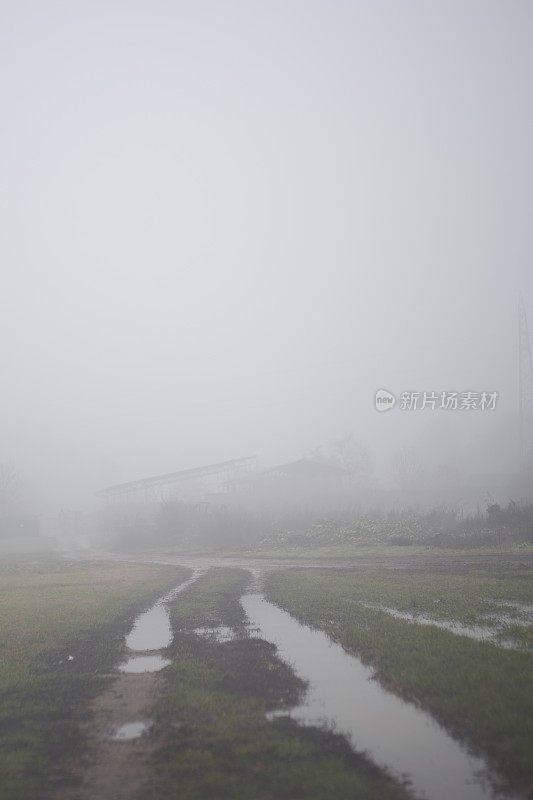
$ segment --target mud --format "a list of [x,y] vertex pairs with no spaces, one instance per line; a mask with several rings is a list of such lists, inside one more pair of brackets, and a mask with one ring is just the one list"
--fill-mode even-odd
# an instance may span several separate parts
[[[80,787],[57,796],[62,800],[129,800],[137,796],[150,796],[150,767],[156,748],[158,724],[160,732],[175,725],[175,721],[164,719],[159,711],[166,680],[164,672],[118,671],[105,691],[90,704],[90,720],[85,731],[90,743],[88,765],[79,775]],[[168,616],[163,604],[189,585],[202,573],[212,568],[235,567],[245,570],[250,576],[248,592],[261,593],[266,573],[279,568],[366,569],[373,567],[410,570],[425,569],[460,572],[472,569],[502,568],[533,565],[531,555],[518,558],[505,555],[457,558],[408,556],[385,558],[364,557],[339,561],[320,562],[237,558],[193,557],[154,554],[127,560],[185,566],[194,570],[193,577],[157,603],[154,607],[139,617],[127,640],[131,653],[129,665],[145,666],[154,658],[159,666],[169,663],[155,650],[161,650],[169,640]],[[174,640],[164,655],[178,653],[181,644],[201,649],[207,660],[213,659],[224,670],[224,687],[234,692],[263,697],[271,710],[293,706],[301,710],[304,704],[300,700],[309,676],[295,674],[289,665],[294,660],[289,651],[280,650],[281,661],[276,651],[277,639],[272,632],[260,639],[246,638],[243,607],[232,598],[218,620],[211,620],[210,627],[193,628],[189,631],[174,630]],[[489,790],[477,783],[474,789],[457,796],[479,799],[493,796]],[[452,765],[449,771],[456,779],[475,773],[475,768],[458,769]],[[319,725],[321,720],[316,715],[306,724]],[[125,560],[123,555],[106,554],[107,558]],[[441,799],[446,794],[431,792],[427,796]],[[390,767],[388,760],[377,758],[378,762]],[[155,718],[156,736],[149,724]],[[450,752],[454,752],[455,742],[451,741]],[[365,742],[356,742],[357,746],[366,747]],[[336,736],[322,731],[323,736]],[[124,662],[118,669],[125,670]]]
[[163,677],[156,673],[134,675],[123,675],[115,679],[101,695],[94,699],[89,708],[90,718],[85,731],[88,738],[87,766],[77,773],[79,785],[59,794],[60,800],[130,800],[148,784],[147,764],[154,747],[150,736],[122,737],[113,734],[122,727],[136,724],[141,720],[149,718],[163,687]]
[[[88,708],[88,721],[83,725],[82,735],[88,746],[84,765],[78,764],[75,776],[76,784],[54,795],[60,800],[129,800],[150,791],[150,771],[148,764],[155,748],[154,740],[149,734],[153,712],[165,684],[165,677],[160,671],[171,662],[155,651],[154,644],[163,649],[172,639],[167,610],[163,604],[189,586],[198,576],[198,572],[161,598],[149,610],[139,614],[125,640],[127,645],[137,648],[147,645],[150,652],[140,655],[135,650],[129,659],[117,667],[118,671],[109,675],[107,688],[91,701]],[[150,621],[155,621],[154,629],[150,629]]]
[[[487,764],[480,758],[472,755],[446,732],[430,715],[386,690],[374,677],[373,670],[365,665],[353,654],[349,654],[338,644],[332,642],[326,634],[302,624],[285,611],[256,594],[247,594],[242,601],[253,631],[259,636],[276,645],[279,657],[292,665],[297,674],[309,684],[309,689],[300,704],[283,713],[303,725],[315,727],[332,726],[334,730],[347,736],[356,750],[365,752],[378,764],[400,779],[405,775],[417,794],[431,800],[448,800],[453,797],[465,800],[488,800],[492,798],[511,798],[510,794],[494,791],[495,777],[490,775]],[[273,712],[268,718],[275,719],[279,712]]]
[[152,654],[154,655],[138,656],[132,657],[118,667],[119,671],[128,674],[135,674],[157,672],[163,669],[171,663],[170,660],[165,658],[158,654]]

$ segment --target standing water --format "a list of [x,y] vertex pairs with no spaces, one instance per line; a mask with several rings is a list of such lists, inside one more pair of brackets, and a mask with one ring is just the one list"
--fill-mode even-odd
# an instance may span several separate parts
[[172,640],[172,632],[168,613],[166,607],[161,603],[159,603],[138,617],[132,630],[126,638],[126,645],[130,650],[139,651],[158,650],[169,646]]
[[127,741],[139,738],[144,733],[149,730],[149,723],[142,721],[133,722],[124,724],[113,730],[110,735],[110,738],[116,741]]
[[312,726],[334,725],[338,732],[347,735],[357,750],[366,751],[373,761],[399,777],[407,777],[417,795],[432,800],[485,800],[502,796],[495,792],[487,779],[487,767],[483,760],[471,755],[426,713],[384,689],[373,677],[373,672],[356,657],[347,653],[324,633],[301,624],[289,614],[267,601],[260,594],[248,594],[241,600],[250,623],[260,636],[277,646],[280,657],[291,664],[299,676],[309,682],[309,689],[303,703],[290,711],[290,716],[302,724]]
[[172,641],[172,630],[168,611],[165,604],[174,598],[194,582],[201,575],[201,570],[195,570],[192,576],[160,599],[147,611],[138,616],[132,629],[126,638],[126,645],[128,650],[138,653],[122,664],[118,666],[119,671],[126,673],[142,673],[159,671],[169,665],[171,661],[155,651],[159,651],[169,646]]
[[195,570],[192,576],[160,599],[147,611],[137,617],[133,628],[126,638],[126,646],[133,651],[148,651],[164,649],[172,643],[172,631],[168,611],[165,604],[182,592],[198,579],[200,570]]
[[154,654],[150,655],[144,655],[131,658],[123,664],[118,667],[119,671],[126,673],[133,673],[137,674],[149,672],[157,672],[169,665],[172,662],[158,654]]

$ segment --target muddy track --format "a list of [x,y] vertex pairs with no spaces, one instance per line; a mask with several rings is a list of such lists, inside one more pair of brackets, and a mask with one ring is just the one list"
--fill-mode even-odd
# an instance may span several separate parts
[[164,677],[157,673],[146,673],[137,675],[114,675],[112,684],[89,705],[90,722],[85,725],[84,732],[89,743],[86,755],[87,766],[78,767],[76,778],[77,785],[56,794],[57,800],[128,800],[142,794],[148,782],[148,761],[153,751],[154,745],[149,735],[128,741],[113,741],[113,735],[121,725],[143,719],[149,724],[152,711],[163,689]]
[[[53,795],[58,800],[130,800],[136,797],[148,796],[150,789],[150,770],[148,764],[155,748],[154,737],[143,735],[128,738],[127,726],[140,722],[145,724],[145,733],[149,733],[152,726],[154,711],[166,685],[166,677],[158,671],[148,672],[114,672],[107,675],[109,682],[105,690],[91,701],[88,707],[88,721],[83,725],[82,732],[87,743],[87,749],[83,763],[79,763],[73,770],[74,784]],[[176,596],[197,580],[202,572],[196,570],[191,577],[163,596],[154,606],[160,605]],[[146,652],[158,659],[158,651],[131,651],[129,656],[147,658]]]
[[[83,726],[88,746],[85,763],[77,768],[77,785],[55,795],[57,800],[131,800],[138,797],[153,798],[154,787],[151,782],[154,756],[158,745],[157,725],[151,730],[153,721],[159,716],[157,710],[168,682],[165,673],[149,672],[138,674],[116,672],[109,676],[112,680],[103,693],[91,701],[89,708],[89,721]],[[531,556],[517,556],[511,560],[509,555],[455,557],[446,559],[431,557],[362,558],[355,561],[307,562],[287,562],[279,560],[164,556],[154,554],[150,556],[139,556],[130,560],[179,565],[194,569],[193,576],[160,601],[166,600],[186,588],[204,572],[217,567],[235,567],[244,569],[251,575],[247,592],[262,593],[265,576],[272,570],[283,568],[356,569],[379,568],[410,570],[415,569],[444,569],[457,572],[483,568],[504,569],[506,565],[531,567]],[[121,726],[144,721],[147,734],[128,740],[116,740],[116,733]],[[105,554],[112,560],[120,558],[115,554]],[[237,626],[237,620],[230,620],[233,627]]]
[[[117,671],[101,676],[108,681],[106,688],[90,701],[81,732],[87,744],[83,758],[72,766],[72,784],[54,793],[54,800],[124,800],[153,797],[153,756],[160,744],[157,732],[158,707],[165,692],[168,677],[160,671],[138,673]],[[207,568],[221,564],[187,563],[193,570],[193,575],[157,601],[155,605],[160,607],[186,589],[200,577]],[[247,570],[250,577],[248,589],[255,591],[262,589],[266,564],[260,569]],[[126,725],[142,722],[146,725],[143,735],[121,739],[121,729]],[[166,655],[166,647],[158,651],[133,650],[126,654],[134,659],[157,656],[161,651]],[[242,628],[242,609],[239,608],[238,617],[225,620],[236,629]],[[291,674],[293,681],[299,685],[298,679]],[[232,609],[225,609],[226,617]],[[227,669],[228,675],[236,670]],[[252,668],[251,677],[256,673]]]

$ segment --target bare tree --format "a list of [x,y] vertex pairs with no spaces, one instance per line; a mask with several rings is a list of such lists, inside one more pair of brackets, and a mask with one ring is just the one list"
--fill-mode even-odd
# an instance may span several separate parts
[[397,483],[402,490],[411,490],[416,489],[419,485],[423,470],[421,461],[416,450],[410,447],[405,447],[398,451],[395,456],[393,463],[393,472]]
[[373,463],[371,453],[367,445],[357,440],[352,433],[348,433],[324,445],[320,446],[310,453],[310,457],[348,470],[357,482],[363,484],[369,481],[373,472]]

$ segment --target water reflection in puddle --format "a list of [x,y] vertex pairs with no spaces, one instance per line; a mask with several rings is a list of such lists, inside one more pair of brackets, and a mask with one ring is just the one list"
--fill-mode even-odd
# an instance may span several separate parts
[[166,608],[162,605],[157,605],[140,615],[137,619],[130,634],[126,638],[126,646],[131,650],[159,650],[163,647],[168,647],[172,640],[172,631],[170,627],[170,622]]
[[138,738],[149,729],[151,722],[136,721],[134,722],[124,724],[113,730],[110,736],[111,739],[117,741],[129,741]]
[[201,574],[201,570],[195,570],[192,576],[172,590],[147,611],[138,616],[131,631],[126,638],[126,646],[133,651],[147,651],[163,649],[169,646],[172,641],[172,632],[169,615],[165,605],[198,579]]
[[396,619],[422,625],[436,627],[457,635],[493,644],[506,649],[518,649],[518,644],[511,639],[498,638],[500,634],[505,631],[506,627],[512,625],[519,627],[529,627],[530,621],[519,618],[514,618],[506,614],[487,614],[483,616],[491,623],[493,627],[480,625],[467,625],[451,620],[434,619],[424,614],[415,614],[376,604],[366,603],[361,603],[363,606],[381,611]]
[[472,626],[467,626],[460,623],[449,620],[439,620],[431,618],[423,614],[412,614],[408,612],[403,612],[396,609],[384,606],[367,604],[362,605],[379,610],[397,619],[427,626],[431,626],[446,630],[457,635],[461,635],[481,641],[491,641],[494,635],[494,631],[487,627],[470,625]]
[[126,645],[130,650],[139,651],[157,650],[169,646],[172,640],[172,633],[168,613],[166,609],[163,605],[158,604],[138,617],[131,632],[126,638]]
[[167,666],[172,662],[168,659],[164,658],[160,655],[154,654],[156,655],[136,656],[131,658],[126,662],[118,666],[119,671],[126,673],[132,673],[155,672],[160,670]]
[[232,628],[225,626],[214,627],[198,628],[194,630],[195,634],[203,638],[213,640],[220,643],[231,641],[235,639],[235,633]]
[[276,645],[281,658],[292,665],[298,675],[309,682],[309,689],[303,703],[290,711],[290,716],[302,724],[317,726],[332,723],[337,731],[348,736],[357,750],[366,751],[377,764],[387,768],[397,776],[407,775],[416,793],[431,800],[481,800],[501,796],[493,793],[487,781],[481,777],[487,772],[483,760],[470,755],[427,714],[388,692],[374,679],[372,670],[327,637],[325,633],[307,627],[257,594],[243,596],[242,603],[250,623],[260,636]]
[[136,652],[151,653],[144,655],[137,655],[130,658],[118,667],[121,672],[131,674],[159,671],[171,663],[169,659],[164,658],[159,654],[149,652],[164,649],[170,645],[173,638],[169,615],[165,604],[173,599],[194,582],[202,574],[202,570],[195,570],[192,576],[156,602],[148,611],[144,612],[137,617],[132,629],[126,638],[126,645],[129,650]]

